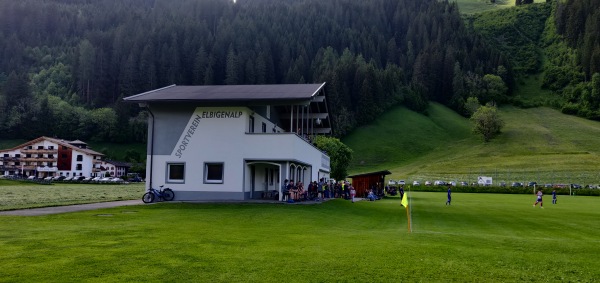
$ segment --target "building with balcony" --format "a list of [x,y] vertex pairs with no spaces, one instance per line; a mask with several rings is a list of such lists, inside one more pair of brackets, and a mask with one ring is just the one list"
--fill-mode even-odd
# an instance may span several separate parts
[[45,137],[41,137],[10,149],[0,150],[0,174],[5,175],[34,176],[41,178],[53,176],[64,176],[68,177],[81,176],[89,177],[96,176],[101,173],[100,164],[104,155],[89,148],[86,143],[78,140],[74,141],[69,141],[53,138]]
[[105,172],[103,175],[107,175],[113,177],[123,177],[127,175],[128,173],[130,167],[131,169],[131,164],[126,162],[111,160],[105,160],[100,164],[100,168]]
[[169,86],[125,98],[127,102],[137,103],[149,111],[146,188],[164,185],[175,191],[175,200],[238,200],[255,199],[276,196],[282,200],[281,186],[286,179],[308,183],[322,178],[328,180],[330,173],[330,158],[326,153],[319,150],[311,141],[316,134],[331,134],[331,121],[327,108],[323,84],[187,86]]

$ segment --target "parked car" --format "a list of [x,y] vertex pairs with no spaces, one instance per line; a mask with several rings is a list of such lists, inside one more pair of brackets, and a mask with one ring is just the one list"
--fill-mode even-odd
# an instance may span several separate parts
[[73,180],[74,177],[67,177],[62,180],[64,181],[69,181]]
[[52,181],[53,177],[51,176],[47,176],[49,177],[46,177],[42,180],[47,181]]
[[431,182],[429,181],[425,181],[425,186],[430,186],[431,184]]
[[518,182],[513,182],[511,185],[511,187],[522,187],[523,185],[522,183]]
[[571,184],[571,188],[574,189],[580,189],[583,187],[581,185],[577,184]]
[[468,186],[468,183],[464,181],[462,181],[458,184],[460,184],[460,186]]
[[92,182],[98,182],[103,178],[101,177],[97,176],[99,177],[94,177],[89,181]]
[[388,181],[388,185],[393,186],[397,185],[397,182],[395,180],[391,179]]
[[110,182],[117,183],[121,183],[125,181],[123,179],[118,177],[113,177],[115,178],[111,178]]
[[595,185],[591,184],[590,185],[586,185],[586,188],[592,189],[599,188]]
[[553,186],[553,184],[545,184],[544,187],[547,188],[552,188]]
[[506,182],[500,182],[499,185],[501,187],[506,187]]
[[405,180],[399,180],[398,183],[398,185],[405,185]]
[[442,186],[446,185],[446,182],[445,181],[437,180],[434,182],[434,185],[438,186]]
[[104,183],[111,182],[112,178],[110,177],[103,177],[105,178],[101,178],[99,181],[99,182]]
[[412,185],[413,183],[413,186],[420,186],[421,185],[419,181],[413,181]]
[[36,176],[30,176],[26,179],[31,180],[37,179],[36,178]]
[[531,182],[529,182],[527,186],[528,187],[532,187],[537,185],[537,182],[533,181]]
[[86,177],[82,176],[78,176],[73,179],[75,181],[82,181],[86,179]]

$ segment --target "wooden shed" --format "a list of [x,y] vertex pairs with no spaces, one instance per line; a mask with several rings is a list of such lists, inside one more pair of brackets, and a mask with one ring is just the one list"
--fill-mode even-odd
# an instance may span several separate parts
[[352,186],[355,188],[357,197],[366,197],[370,189],[373,187],[378,195],[383,195],[385,184],[385,176],[392,174],[387,170],[360,174],[349,176],[347,177],[352,179]]

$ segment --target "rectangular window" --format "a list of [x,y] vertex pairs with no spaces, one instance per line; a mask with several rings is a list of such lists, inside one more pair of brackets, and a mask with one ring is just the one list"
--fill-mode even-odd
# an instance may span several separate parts
[[251,116],[249,118],[249,133],[254,133],[254,118],[255,117]]
[[262,125],[262,132],[265,133],[266,133],[266,123],[263,122]]
[[20,158],[21,157],[20,154],[15,154],[16,159],[17,158]]
[[83,161],[83,155],[77,155],[77,161]]
[[54,146],[48,146],[48,148],[49,150],[53,150],[54,148]]
[[76,170],[82,170],[82,164],[77,164],[76,166]]
[[205,163],[204,174],[204,182],[206,183],[219,184],[223,184],[224,167],[223,163]]
[[42,146],[38,146],[38,149],[44,149],[44,147]]
[[167,163],[167,183],[184,183],[185,179],[185,164],[183,163]]

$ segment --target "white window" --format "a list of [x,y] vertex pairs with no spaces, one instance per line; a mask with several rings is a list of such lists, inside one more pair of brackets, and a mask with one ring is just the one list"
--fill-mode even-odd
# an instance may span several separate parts
[[223,182],[224,168],[224,164],[222,163],[205,163],[204,170],[204,182],[207,183],[218,184],[222,184]]
[[166,182],[169,183],[184,183],[185,181],[185,164],[183,163],[167,163],[167,178]]

